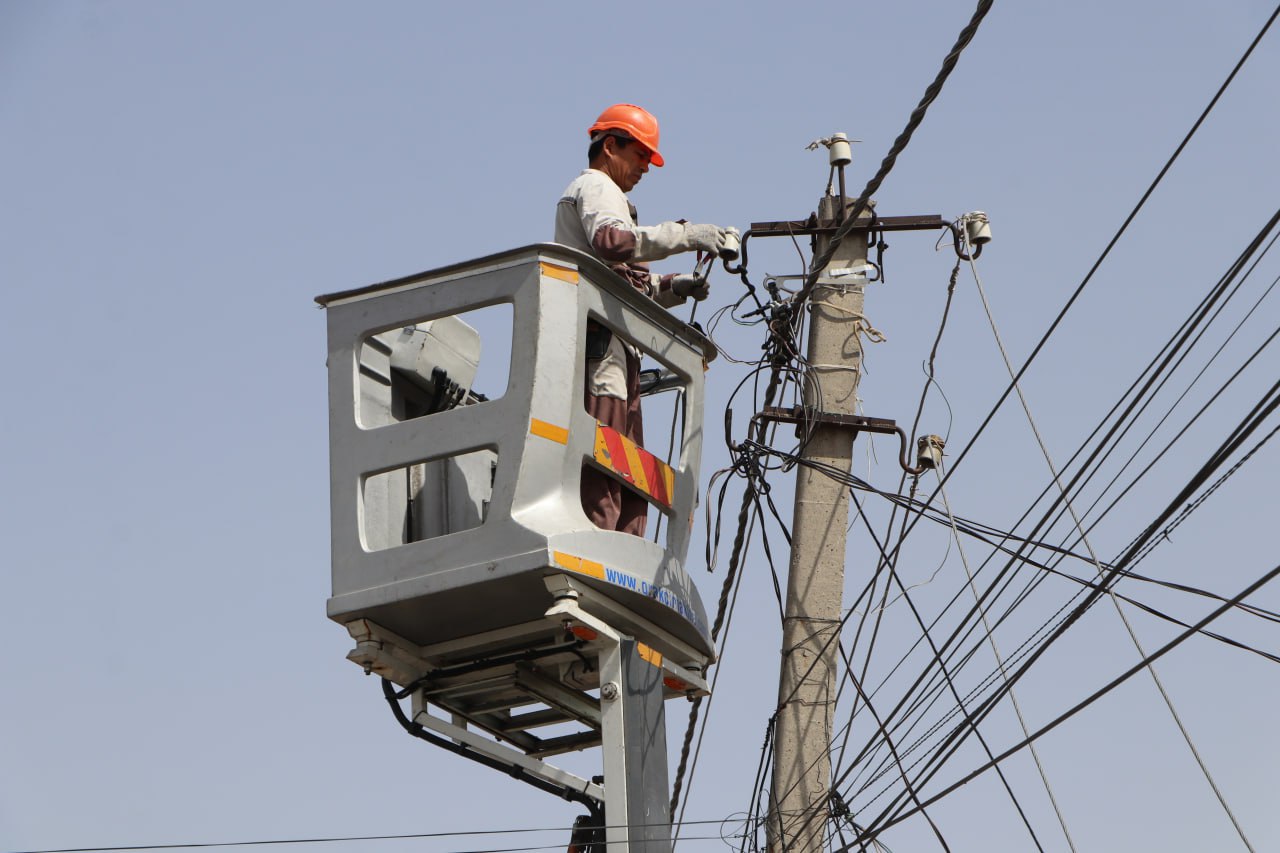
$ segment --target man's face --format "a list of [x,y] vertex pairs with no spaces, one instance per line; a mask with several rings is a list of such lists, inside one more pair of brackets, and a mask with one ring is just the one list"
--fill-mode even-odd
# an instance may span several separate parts
[[633,140],[623,146],[616,137],[608,137],[604,143],[602,171],[609,175],[624,192],[629,192],[649,170],[652,153],[640,143]]

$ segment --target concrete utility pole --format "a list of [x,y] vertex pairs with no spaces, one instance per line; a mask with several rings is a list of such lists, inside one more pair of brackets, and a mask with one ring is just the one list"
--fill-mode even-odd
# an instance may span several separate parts
[[[769,851],[822,851],[826,831],[830,777],[829,745],[835,708],[835,689],[849,506],[848,489],[827,474],[800,466],[795,496],[793,538],[782,639],[782,654],[769,831]],[[862,358],[862,340],[856,320],[863,314],[865,276],[853,272],[866,266],[867,230],[850,231],[812,290],[807,357],[810,365],[804,390],[804,404],[810,413],[854,415]],[[855,430],[845,425],[819,423],[811,427],[801,458],[843,473],[850,472]],[[833,223],[845,199],[828,196],[820,200],[819,223]],[[824,251],[830,236],[818,235],[817,253]]]

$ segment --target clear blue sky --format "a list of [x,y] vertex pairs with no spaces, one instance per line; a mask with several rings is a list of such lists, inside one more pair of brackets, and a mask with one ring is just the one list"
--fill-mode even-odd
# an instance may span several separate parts
[[[896,136],[972,10],[968,3],[646,3],[0,2],[0,353],[9,368],[0,459],[5,614],[0,624],[0,851],[568,826],[577,809],[407,737],[387,714],[376,683],[346,661],[347,633],[323,616],[329,585],[324,319],[311,297],[550,238],[554,200],[584,162],[584,129],[606,104],[634,100],[660,116],[665,160],[631,194],[645,222],[679,218],[730,225],[807,216],[826,184],[825,158],[804,145],[837,130],[859,139],[849,185],[861,188]],[[1268,2],[1003,2],[998,3],[877,198],[883,215],[990,213],[996,238],[978,265],[1008,349],[1021,363],[1273,9]],[[1051,452],[1062,463],[1273,211],[1280,192],[1275,81],[1280,78],[1280,32],[1271,32],[1026,377],[1025,390]],[[1041,753],[1080,850],[1232,850],[1240,846],[1149,683],[1140,676],[1043,740]],[[1280,743],[1274,732],[1280,668],[1253,655],[1196,639],[1160,665],[1174,700],[1257,849],[1280,848]],[[686,817],[717,821],[745,808],[776,686],[777,616],[766,565],[757,557],[749,567]],[[1270,445],[1142,566],[1146,573],[1231,594],[1280,562],[1275,531],[1277,450]],[[926,234],[892,237],[886,284],[868,295],[868,315],[889,340],[872,348],[862,396],[867,414],[911,422],[953,258]],[[962,447],[1007,383],[969,271],[963,271],[937,368],[952,413],[933,398],[924,425]],[[1007,405],[947,491],[957,514],[1010,526],[1049,476],[1020,410]],[[1032,722],[1049,720],[1136,660],[1110,606],[1100,606],[1053,649],[1018,693]],[[1100,557],[1117,555],[1274,379],[1278,361],[1269,349],[1213,413],[1096,532]],[[1022,851],[1031,843],[999,788],[985,776],[930,811],[955,850]],[[936,532],[913,541],[900,567],[927,607],[943,604],[963,574],[954,549]],[[315,846],[336,851],[465,850],[564,844],[562,833]],[[1198,406],[1275,326],[1280,307],[1265,300],[1192,398]],[[1067,849],[1025,755],[1009,767],[1047,849]],[[1027,605],[1004,637],[1012,649],[1071,593],[1062,583]],[[791,245],[756,245],[752,273],[796,273],[800,263]],[[744,369],[721,360],[711,371],[710,431]],[[1280,635],[1255,618],[1231,617],[1220,630],[1275,652]],[[858,473],[892,489],[889,444],[859,450]],[[1208,603],[1123,585],[1120,589],[1194,620]],[[895,852],[938,848],[918,819],[884,836]],[[758,354],[760,330],[723,326],[719,341],[741,358]],[[849,588],[860,588],[874,556],[865,534],[850,540]],[[1137,613],[1134,623],[1150,649],[1172,637],[1173,628]],[[998,714],[984,731],[996,746],[1018,739],[1011,715]],[[1241,300],[1251,304],[1280,270],[1269,257]],[[713,280],[712,305],[735,300],[742,286],[722,273]],[[678,746],[686,708],[669,704],[670,741]],[[692,562],[711,608],[721,583]],[[938,781],[957,778],[978,759],[968,751]],[[1280,609],[1280,588],[1266,588],[1253,601]],[[882,642],[907,641],[909,624],[899,621]],[[681,849],[721,849],[718,841],[681,842]],[[704,472],[726,464],[716,448]],[[569,763],[590,774],[593,755]]]

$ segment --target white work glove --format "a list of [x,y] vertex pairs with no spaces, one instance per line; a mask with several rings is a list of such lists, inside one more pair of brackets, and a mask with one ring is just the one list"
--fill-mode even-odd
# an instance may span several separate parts
[[685,224],[685,237],[690,250],[698,250],[716,254],[725,246],[726,234],[724,229],[718,226],[709,224]]
[[665,222],[654,226],[633,226],[638,241],[631,260],[644,262],[660,260],[674,254],[699,250],[717,255],[726,243],[726,230],[716,225],[675,222]]
[[708,280],[700,275],[692,274],[678,274],[672,277],[670,285],[673,293],[683,299],[692,298],[696,301],[705,300],[709,294],[710,289]]

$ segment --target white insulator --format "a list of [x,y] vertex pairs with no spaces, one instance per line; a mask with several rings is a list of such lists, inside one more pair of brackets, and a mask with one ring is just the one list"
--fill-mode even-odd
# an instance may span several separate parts
[[917,467],[928,470],[936,470],[941,467],[945,442],[939,435],[928,435],[917,439]]
[[992,240],[992,235],[987,214],[981,211],[974,211],[964,216],[967,237],[970,244],[978,246],[988,243]]
[[834,133],[829,144],[829,162],[833,167],[848,166],[852,160],[851,147],[846,133]]
[[731,226],[725,229],[725,239],[723,247],[719,251],[719,256],[724,259],[730,261],[736,261],[740,254],[741,238],[740,233],[737,228]]

